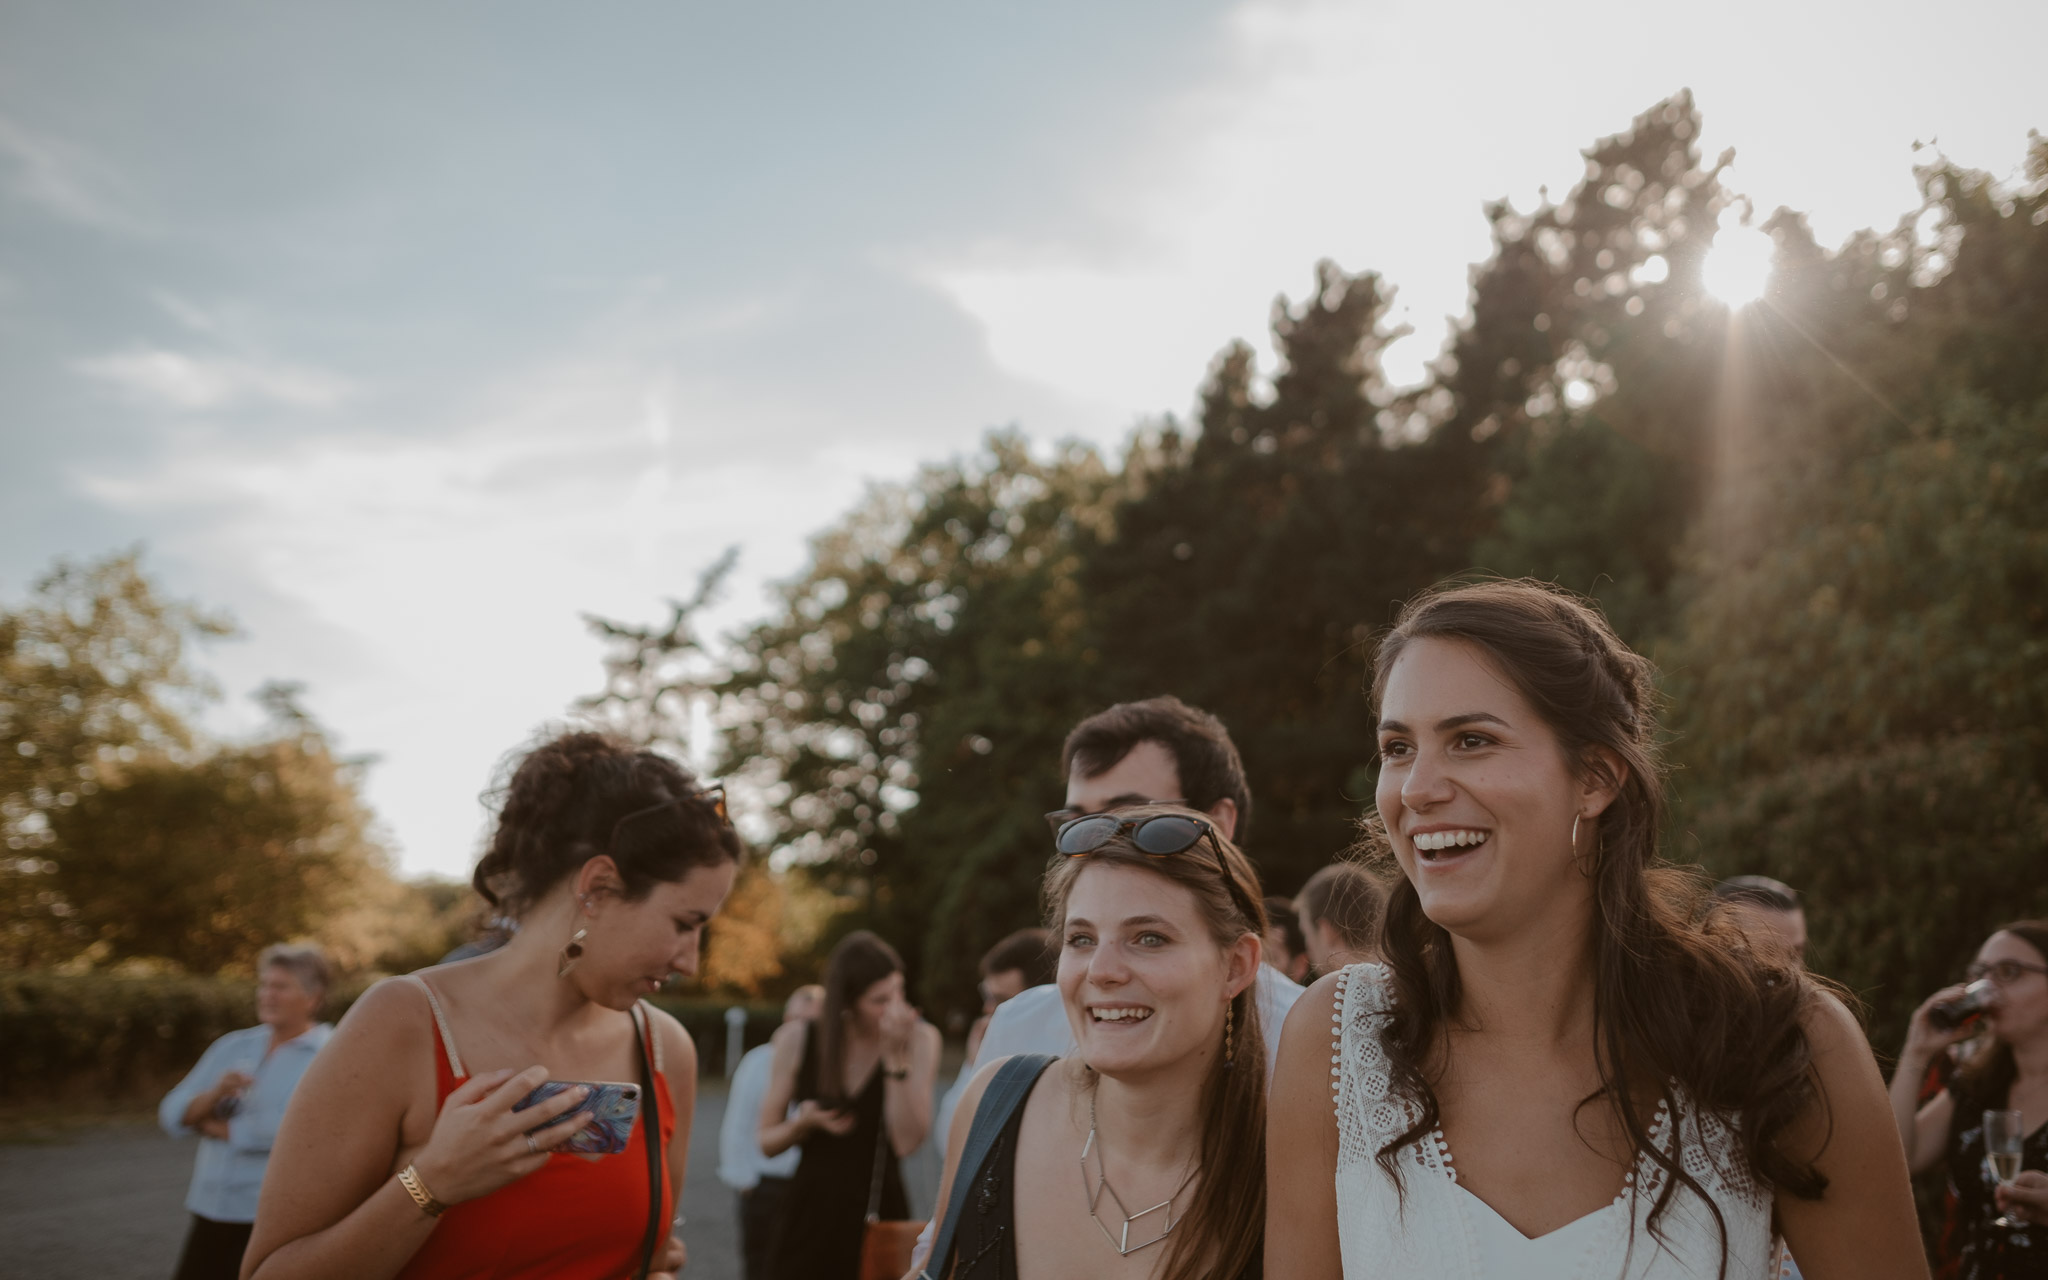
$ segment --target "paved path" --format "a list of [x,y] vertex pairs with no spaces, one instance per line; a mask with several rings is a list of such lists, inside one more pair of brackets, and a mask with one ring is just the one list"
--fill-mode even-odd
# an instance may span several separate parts
[[[189,1220],[182,1206],[192,1166],[194,1144],[168,1139],[152,1125],[128,1124],[87,1131],[60,1142],[0,1145],[0,1280],[168,1280]],[[734,1195],[715,1178],[717,1131],[725,1100],[723,1081],[705,1081],[700,1088],[691,1138],[689,1169],[681,1209],[687,1220],[685,1236],[691,1255],[690,1280],[739,1280]]]

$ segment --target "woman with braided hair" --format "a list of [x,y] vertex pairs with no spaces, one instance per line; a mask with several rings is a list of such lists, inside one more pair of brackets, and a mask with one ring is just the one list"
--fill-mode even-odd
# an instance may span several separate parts
[[[742,851],[721,797],[668,758],[598,733],[565,733],[529,752],[514,769],[491,841],[473,876],[479,894],[519,925],[500,950],[377,984],[356,1002],[299,1087],[278,1135],[241,1274],[246,1278],[330,1277],[369,1280],[667,1277],[682,1269],[685,1251],[669,1225],[684,1174],[696,1074],[696,1050],[678,1022],[642,1001],[675,974],[695,974],[703,928],[730,892]],[[575,1108],[583,1093],[575,1087],[514,1111],[544,1081],[646,1082],[625,1149],[601,1156],[560,1150],[591,1117],[540,1127]]]
[[1706,909],[1704,881],[1658,861],[1655,846],[1663,816],[1650,664],[1623,646],[1594,607],[1542,583],[1497,581],[1435,590],[1408,604],[1378,649],[1372,682],[1380,757],[1371,843],[1401,873],[1385,910],[1380,963],[1352,965],[1317,982],[1286,1021],[1269,1112],[1266,1272],[1296,1280],[1427,1275],[1442,1280],[1692,1280],[1776,1277],[1788,1245],[1809,1280],[1926,1277],[1902,1152],[1880,1075],[1856,1020],[1833,990],[1773,950],[1750,950],[1739,921]]

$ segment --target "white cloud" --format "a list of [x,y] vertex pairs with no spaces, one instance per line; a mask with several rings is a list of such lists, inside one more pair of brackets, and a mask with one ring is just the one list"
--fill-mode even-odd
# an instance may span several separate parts
[[[1139,413],[1186,407],[1207,360],[1233,335],[1263,340],[1274,294],[1304,292],[1317,258],[1381,271],[1399,291],[1394,319],[1417,330],[1388,355],[1396,381],[1416,380],[1467,303],[1468,267],[1491,252],[1481,205],[1504,194],[1528,208],[1542,186],[1561,199],[1583,170],[1577,151],[1685,85],[1694,88],[1707,120],[1706,156],[1735,144],[1734,183],[1766,210],[1782,203],[1808,212],[1824,241],[1892,221],[1915,205],[1912,142],[1937,135],[1961,161],[2007,171],[2022,157],[2034,74],[2018,33],[2048,34],[2039,5],[1935,26],[1904,70],[1893,33],[1930,25],[1892,0],[1872,5],[1836,0],[1788,9],[1769,0],[1740,0],[1708,22],[1611,0],[1594,0],[1564,23],[1532,20],[1522,7],[1307,0],[1247,0],[1227,18],[1219,38],[1221,73],[1161,104],[1153,120],[1097,167],[1092,235],[973,244],[926,258],[919,272],[982,323],[992,357],[1009,372]],[[1989,28],[2013,33],[1993,51],[1972,34]]]
[[99,229],[134,234],[148,230],[143,221],[133,211],[125,182],[108,164],[80,147],[32,129],[4,116],[0,116],[0,156],[12,162],[11,186],[18,195],[65,220]]
[[[650,620],[729,544],[742,544],[741,570],[709,626],[730,627],[763,613],[768,583],[800,567],[808,534],[857,500],[868,478],[906,476],[918,459],[912,446],[844,422],[782,420],[785,410],[676,373],[658,353],[679,333],[702,332],[705,315],[660,318],[634,307],[636,322],[585,349],[479,389],[453,429],[352,433],[346,424],[263,451],[195,434],[161,467],[97,460],[77,480],[88,495],[170,531],[154,544],[165,561],[208,568],[218,582],[196,593],[236,606],[249,638],[210,656],[224,687],[245,691],[268,677],[311,678],[310,708],[344,733],[343,747],[376,751],[368,796],[401,843],[406,871],[464,875],[484,819],[476,796],[489,783],[492,763],[601,682],[600,647],[579,622],[581,613]],[[223,723],[249,728],[247,712],[230,706]]]
[[75,370],[107,384],[144,405],[188,411],[225,409],[251,403],[302,409],[333,409],[348,400],[356,388],[346,379],[321,370],[279,362],[188,355],[159,348],[144,347],[78,361]]

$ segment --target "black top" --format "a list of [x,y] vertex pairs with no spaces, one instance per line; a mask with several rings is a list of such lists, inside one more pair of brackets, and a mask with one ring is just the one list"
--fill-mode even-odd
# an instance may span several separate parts
[[[955,1233],[954,1265],[948,1280],[1015,1280],[1017,1273],[1013,1183],[1017,1141],[1026,1104],[1019,1104],[1002,1130],[964,1204]],[[1237,1280],[1263,1280],[1262,1248],[1254,1252],[1253,1259]],[[1078,1175],[1074,1183],[1078,1195],[1081,1184]]]
[[[1982,1119],[1984,1110],[2003,1108],[2006,1098],[1989,1099],[1954,1081],[1950,1086],[1954,1106],[1947,1146],[1949,1183],[1955,1201],[1950,1256],[1956,1261],[1955,1280],[2048,1280],[2048,1224],[2035,1223],[2012,1229],[1996,1226],[1993,1221],[1999,1214],[1993,1195],[1994,1182],[1984,1163],[1986,1153]],[[2048,1122],[2037,1126],[2024,1141],[2022,1168],[2048,1171]]]
[[[882,1151],[879,1217],[885,1220],[907,1220],[909,1212],[898,1161],[883,1132],[885,1082],[878,1063],[851,1104],[858,1120],[844,1137],[816,1130],[802,1140],[800,1162],[788,1189],[786,1214],[774,1246],[769,1274],[775,1280],[858,1280],[866,1215],[874,1181],[877,1150]],[[818,1038],[806,1023],[802,1058],[792,1102],[820,1098]]]

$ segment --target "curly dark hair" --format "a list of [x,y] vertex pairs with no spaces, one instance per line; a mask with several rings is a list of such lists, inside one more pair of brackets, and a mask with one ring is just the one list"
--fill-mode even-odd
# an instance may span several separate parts
[[[1524,580],[1440,587],[1409,602],[1377,649],[1372,688],[1374,709],[1382,706],[1392,668],[1409,646],[1422,639],[1452,640],[1474,647],[1535,708],[1582,775],[1603,771],[1602,751],[1625,768],[1615,800],[1598,816],[1594,858],[1585,872],[1594,880],[1594,1048],[1602,1087],[1579,1105],[1606,1104],[1634,1147],[1666,1171],[1648,1219],[1653,1236],[1680,1186],[1701,1197],[1722,1230],[1722,1273],[1726,1270],[1726,1223],[1687,1165],[1682,1132],[1674,1129],[1669,1153],[1650,1138],[1657,1104],[1676,1105],[1674,1084],[1696,1108],[1732,1120],[1748,1170],[1770,1186],[1818,1200],[1828,1182],[1815,1164],[1784,1149],[1789,1126],[1811,1106],[1824,1104],[1802,1018],[1818,992],[1847,993],[1772,954],[1754,951],[1724,912],[1702,910],[1708,891],[1703,876],[1664,863],[1656,851],[1665,807],[1651,664],[1622,643],[1595,606],[1546,584]],[[1378,1154],[1380,1163],[1399,1182],[1395,1151],[1433,1131],[1441,1119],[1430,1070],[1444,1028],[1461,1006],[1460,978],[1448,933],[1424,914],[1415,887],[1403,876],[1389,897],[1381,939],[1396,1001],[1383,1038],[1397,1087],[1419,1103],[1420,1118]],[[1384,860],[1393,858],[1383,820],[1367,820],[1367,841]]]
[[643,899],[657,883],[678,881],[693,868],[737,861],[742,855],[741,841],[724,814],[722,799],[708,793],[686,769],[667,757],[606,734],[582,731],[559,734],[522,757],[504,788],[495,831],[471,879],[477,892],[506,915],[517,916],[593,857],[608,854],[616,864],[628,900]]

